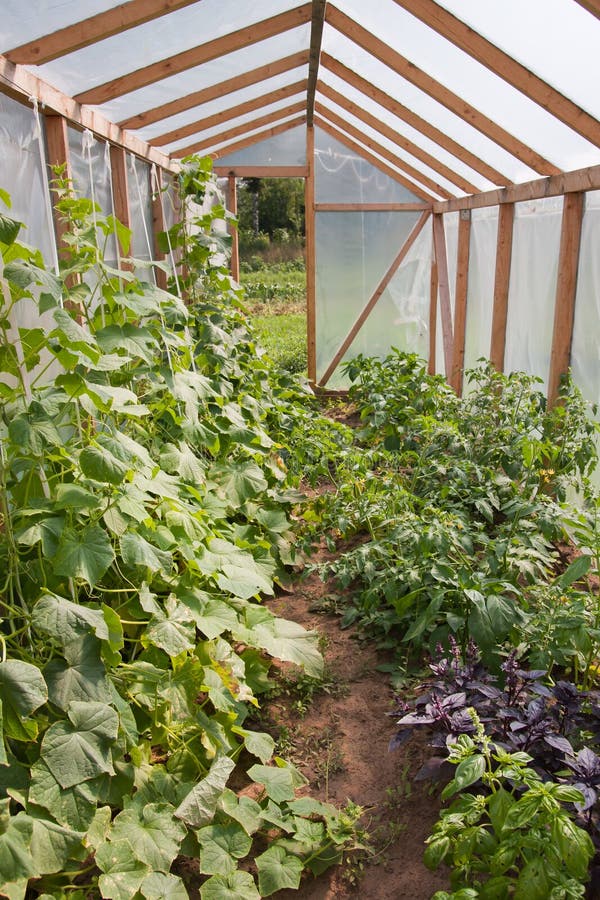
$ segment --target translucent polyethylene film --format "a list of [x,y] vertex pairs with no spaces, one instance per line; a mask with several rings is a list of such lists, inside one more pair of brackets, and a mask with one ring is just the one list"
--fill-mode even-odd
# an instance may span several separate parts
[[[150,165],[131,154],[127,155],[127,179],[132,237],[130,254],[138,260],[150,260],[154,257],[153,242],[151,192],[150,191]],[[152,268],[145,268],[135,272],[141,279],[147,281],[154,281],[154,274]]]
[[306,165],[306,126],[301,125],[266,140],[258,142],[242,150],[236,151],[215,161],[215,165],[222,166],[302,166]]
[[330,202],[358,203],[421,202],[419,198],[402,185],[359,156],[354,152],[319,128],[315,128],[315,195],[317,203]]
[[117,5],[116,0],[28,0],[27,4],[19,0],[2,0],[2,19],[0,25],[0,52],[4,53],[8,50],[68,26],[78,21],[108,10]]
[[[490,352],[496,253],[498,222],[498,208],[473,209],[471,223],[469,275],[468,282],[464,370],[475,367],[479,358],[489,358]],[[468,385],[465,380],[464,391],[468,392]]]
[[504,367],[504,372],[525,371],[541,377],[544,382],[543,391],[547,389],[552,338],[563,202],[561,197],[515,204],[515,211]]
[[[356,319],[376,289],[419,217],[418,212],[324,212],[316,214],[316,318],[317,380],[321,377]],[[408,323],[403,321],[402,298],[388,290],[382,296],[344,358],[351,359],[358,353],[383,356],[403,338]],[[338,371],[329,383],[333,387],[343,384],[343,378]]]
[[[455,311],[456,281],[458,242],[458,233],[459,213],[451,213],[444,215],[444,222],[447,262],[452,321],[454,323]],[[451,374],[446,371],[444,352],[440,299],[438,295],[437,310],[436,337],[436,349],[435,372],[448,376]]]
[[571,358],[571,367],[573,378],[587,400],[592,403],[600,404],[600,252],[600,191],[586,193],[586,204],[582,232]]
[[[340,0],[339,5],[341,9],[412,62],[526,144],[536,150],[559,167],[567,170],[600,163],[600,151],[534,102],[402,9],[392,0],[384,0],[367,6],[360,0]],[[400,97],[405,104],[515,181],[529,180],[533,176],[528,168],[435,101],[394,74],[393,70],[379,62],[331,28],[326,28],[323,48],[393,96]],[[585,63],[594,73],[592,80],[598,84],[600,57],[596,51]],[[562,65],[581,64],[576,60],[566,61],[563,54]]]
[[[109,150],[106,142],[96,140],[90,132],[81,132],[69,127],[68,132],[69,149],[73,186],[78,195],[92,200],[99,205],[103,216],[113,215],[111,188],[111,180]],[[117,262],[116,240],[110,235],[104,246],[105,238],[101,231],[98,236],[101,247],[105,246],[105,259],[110,266]]]

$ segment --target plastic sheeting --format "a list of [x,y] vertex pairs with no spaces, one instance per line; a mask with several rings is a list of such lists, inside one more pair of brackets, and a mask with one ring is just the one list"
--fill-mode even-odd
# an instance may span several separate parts
[[[127,155],[127,179],[132,237],[130,254],[137,259],[149,261],[154,258],[152,209],[150,183],[150,165],[132,154]],[[146,281],[154,281],[154,273],[151,267],[139,269],[136,273],[140,278]]]
[[[483,357],[488,358],[490,352],[497,236],[498,228],[498,208],[493,208],[473,210],[471,222],[469,275],[468,283],[464,365],[466,370],[475,367],[479,358]],[[464,390],[468,391],[468,385],[465,380]]]
[[515,204],[515,217],[513,229],[513,240],[504,367],[505,372],[524,371],[535,374],[543,379],[544,385],[543,391],[547,389],[551,351],[563,201],[561,197]]
[[222,166],[306,166],[306,130],[304,125],[292,128],[283,133],[256,143],[242,150],[236,151],[215,161],[215,165]]
[[572,377],[590,403],[600,404],[600,216],[600,191],[587,193],[582,233],[571,360]]
[[[459,213],[453,213],[444,215],[444,224],[449,287],[452,318],[454,323],[456,287],[456,278],[458,243],[458,233]],[[441,304],[438,296],[437,308],[435,372],[443,374],[448,377],[450,373],[446,371],[443,343],[443,334],[441,314]]]
[[[74,190],[81,196],[91,199],[98,205],[103,216],[113,215],[109,150],[106,142],[96,140],[90,132],[81,132],[69,126],[68,131],[69,152]],[[99,233],[98,237],[102,242],[101,246],[104,250],[104,256],[107,263],[113,267],[118,260],[115,237],[111,233],[105,241],[104,235]]]

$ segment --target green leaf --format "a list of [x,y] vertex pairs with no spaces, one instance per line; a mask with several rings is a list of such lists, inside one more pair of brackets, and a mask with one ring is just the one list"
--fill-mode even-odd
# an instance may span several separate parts
[[201,886],[200,891],[201,900],[260,900],[261,895],[256,888],[255,882],[249,873],[242,871],[238,871],[226,876],[217,875],[210,878]]
[[58,550],[54,562],[55,574],[86,581],[90,587],[94,587],[100,579],[106,572],[114,560],[115,556],[111,543],[105,531],[99,525],[91,525],[79,530],[72,528],[65,528],[60,537]]
[[570,874],[579,879],[584,880],[587,874],[590,861],[595,853],[593,842],[589,834],[577,826],[563,811],[554,817],[551,826],[551,833],[553,842]]
[[78,604],[54,594],[44,594],[36,604],[32,614],[32,622],[35,627],[56,638],[64,644],[78,638],[83,634],[92,632],[100,639],[108,640],[108,629],[102,611]]
[[160,456],[160,460],[161,464],[169,473],[179,475],[181,479],[196,485],[200,485],[204,483],[205,479],[205,470],[200,460],[189,445],[182,441],[177,445],[169,443],[165,444]]
[[59,539],[64,527],[65,522],[64,518],[51,516],[40,520],[23,531],[17,533],[17,540],[19,544],[31,547],[41,541],[42,549],[44,556],[50,559],[54,557],[57,551]]
[[582,579],[589,572],[592,562],[592,558],[588,555],[582,555],[575,558],[561,576],[556,581],[564,591],[566,589],[576,582]]
[[0,891],[4,892],[7,885],[22,879],[28,879],[40,873],[33,858],[30,850],[33,833],[33,824],[29,816],[22,812],[13,817],[9,813],[9,799],[0,801],[0,809],[2,813],[2,825],[0,829]]
[[271,579],[266,577],[254,564],[249,569],[246,565],[225,564],[217,579],[217,584],[222,590],[242,599],[249,599],[261,593],[274,595],[273,585]]
[[259,891],[262,897],[269,896],[279,890],[288,889],[296,890],[299,886],[303,869],[302,861],[296,856],[290,854],[282,847],[275,844],[255,859],[258,872]]
[[263,764],[267,763],[272,757],[275,747],[275,743],[271,735],[263,732],[243,731],[245,746],[248,752],[260,759]]
[[1,213],[0,214],[0,241],[5,244],[10,245],[15,241],[23,224]]
[[306,779],[290,764],[283,767],[276,766],[254,765],[247,773],[250,778],[263,785],[268,796],[277,804],[295,799],[295,789],[306,783]]
[[228,757],[222,756],[215,759],[206,777],[195,786],[182,802],[175,812],[176,816],[192,827],[199,828],[212,822],[218,801],[225,788],[228,779],[235,767],[235,763]]
[[192,591],[188,591],[178,594],[179,599],[191,612],[197,628],[211,641],[227,631],[232,631],[235,626],[239,625],[239,616],[235,609],[223,600],[200,590],[195,589]]
[[438,868],[450,850],[451,844],[449,836],[436,836],[434,840],[430,840],[424,854],[423,859],[427,868],[434,870]]
[[153,872],[145,877],[140,887],[140,891],[147,900],[189,900],[189,895],[181,878],[175,875],[157,872]]
[[0,701],[2,705],[4,732],[7,736],[22,741],[29,741],[37,736],[37,726],[29,719],[30,715],[48,700],[48,688],[41,672],[35,665],[18,660],[10,659],[0,663]]
[[135,858],[150,867],[151,871],[168,872],[173,861],[186,834],[185,826],[174,818],[172,805],[163,803],[152,803],[139,810],[128,808],[119,813],[114,821],[111,833],[111,841],[124,841],[130,844]]
[[33,825],[33,830],[30,847],[31,853],[40,872],[50,874],[63,871],[67,862],[82,845],[84,834],[59,825],[49,819],[34,815],[29,810],[29,816]]
[[187,607],[177,601],[172,594],[165,603],[165,612],[158,610],[153,616],[143,638],[145,645],[152,644],[164,650],[173,658],[183,652],[193,649],[196,645],[195,627],[193,623],[193,618]]
[[127,323],[121,326],[113,325],[108,326],[95,333],[99,346],[106,352],[122,352],[132,357],[138,357],[148,363],[153,361],[153,350],[157,346],[157,342],[148,328]]
[[253,647],[266,650],[273,657],[302,666],[309,676],[320,677],[323,671],[323,659],[317,647],[317,632],[307,631],[299,624],[280,618],[276,618],[264,610],[258,608],[247,613],[247,629],[239,626],[232,631],[235,637]]
[[95,855],[95,862],[102,873],[97,881],[102,896],[108,900],[129,900],[136,896],[144,879],[149,873],[149,867],[135,857],[131,844],[126,840],[116,840],[100,844]]
[[4,277],[10,282],[22,289],[26,290],[33,284],[38,284],[42,286],[45,292],[50,294],[58,301],[62,295],[62,282],[50,271],[42,268],[30,260],[20,259],[11,262],[4,267]]
[[496,834],[499,834],[505,822],[508,813],[516,801],[511,793],[500,787],[489,797],[488,808],[489,815]]
[[118,731],[118,716],[115,710],[105,704],[73,701],[68,710],[69,721],[60,721],[51,726],[44,736],[41,749],[41,757],[54,777],[63,789],[69,788],[96,777],[103,773],[114,774],[111,755],[111,748]]
[[209,473],[209,478],[215,481],[231,506],[237,509],[248,500],[265,492],[268,487],[268,483],[261,469],[254,462],[240,462],[224,466],[214,466]]
[[81,510],[90,511],[99,508],[100,504],[100,498],[82,486],[72,483],[62,483],[56,485],[55,498],[55,508],[60,509]]
[[123,482],[130,467],[117,458],[106,448],[99,446],[88,446],[80,453],[79,464],[84,475],[95,481],[118,485]]
[[[53,311],[54,319],[58,327],[50,333],[50,338],[58,338],[61,347],[77,350],[84,354],[94,363],[98,361],[101,353],[91,332],[76,321],[68,311],[62,308],[58,308]],[[61,287],[58,281],[59,289],[59,297]]]
[[456,773],[454,778],[447,786],[442,793],[442,798],[446,799],[456,793],[462,791],[467,787],[481,779],[486,770],[486,758],[480,754],[476,754],[461,761],[456,768]]
[[66,711],[72,701],[110,703],[112,699],[106,675],[106,670],[101,658],[99,642],[92,635],[84,635],[75,640],[68,641],[63,650],[65,659],[54,658],[45,666],[44,674],[49,690],[49,698],[53,704]]
[[547,860],[543,857],[538,857],[525,864],[521,870],[514,888],[513,900],[546,900],[550,897],[552,886],[547,873]]
[[62,825],[76,831],[86,832],[93,819],[98,801],[98,794],[102,786],[104,777],[91,780],[64,790],[53,775],[43,760],[39,760],[31,767],[31,785],[29,793],[30,802],[42,807],[50,812],[53,818]]
[[238,797],[234,792],[226,788],[219,799],[217,808],[230,818],[238,822],[244,829],[248,835],[252,835],[258,830],[261,825],[262,820],[261,816],[262,810],[259,804],[253,799],[244,795]]
[[235,824],[227,825],[212,825],[206,826],[196,831],[196,836],[200,844],[200,870],[202,874],[212,875],[221,874],[226,875],[235,871],[237,867],[237,861],[248,855],[252,845],[252,839],[245,831],[241,825]]
[[152,573],[160,571],[166,574],[170,573],[173,563],[172,553],[161,550],[134,531],[129,531],[122,536],[120,543],[121,554],[126,565],[133,567],[139,567],[147,569]]

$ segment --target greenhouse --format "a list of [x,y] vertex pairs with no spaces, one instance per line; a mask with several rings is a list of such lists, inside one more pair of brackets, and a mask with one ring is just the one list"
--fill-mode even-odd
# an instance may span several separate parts
[[[2,0],[0,34],[0,535],[0,897],[128,900],[300,897],[526,900],[595,897],[600,868],[600,503],[597,473],[600,379],[600,0],[402,0],[239,3],[231,0]],[[262,179],[302,179],[304,195],[307,378],[280,369],[256,341],[240,285],[239,190]]]

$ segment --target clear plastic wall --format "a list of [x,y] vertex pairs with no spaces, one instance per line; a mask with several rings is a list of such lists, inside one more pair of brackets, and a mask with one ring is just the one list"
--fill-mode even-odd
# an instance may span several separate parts
[[[90,131],[81,131],[68,127],[68,139],[73,187],[79,195],[90,199],[98,205],[103,216],[113,215],[113,204],[111,182],[110,149],[108,142],[96,140]],[[99,234],[107,263],[112,266],[117,265],[118,256],[115,236],[110,234],[107,240],[103,234]]]
[[600,213],[600,191],[587,193],[582,233],[571,359],[571,368],[573,379],[589,402],[600,405]]
[[[495,264],[498,224],[498,207],[472,210],[470,238],[470,252],[465,339],[465,353],[464,362],[465,370],[475,367],[478,359],[482,357],[488,358],[490,352],[495,270]],[[465,381],[464,389],[468,391],[468,385]]]
[[220,167],[251,166],[306,166],[306,130],[304,126],[297,126],[277,135],[219,158],[215,164]]
[[[150,182],[150,165],[132,154],[127,154],[127,181],[132,237],[130,254],[137,260],[150,261],[154,258],[152,204]],[[154,273],[152,267],[140,267],[136,274],[145,281],[154,281]]]

